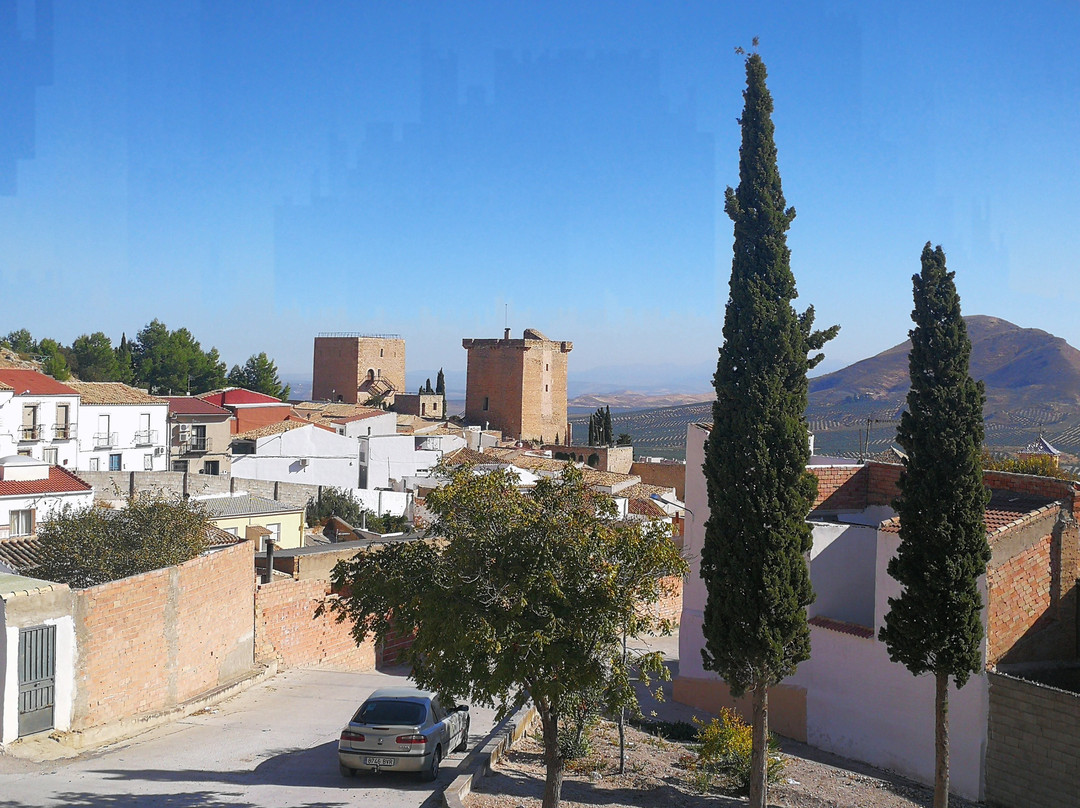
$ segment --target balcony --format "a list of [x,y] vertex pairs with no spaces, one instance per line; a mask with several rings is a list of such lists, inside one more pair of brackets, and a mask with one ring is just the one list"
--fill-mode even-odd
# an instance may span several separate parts
[[114,432],[110,433],[96,433],[93,435],[94,449],[100,449],[111,448],[118,445],[118,433]]
[[20,427],[18,432],[19,440],[23,442],[38,441],[43,439],[45,429],[37,424],[32,426],[24,426]]
[[158,432],[155,430],[140,430],[135,433],[135,446],[140,447],[149,446],[158,442]]
[[205,453],[212,450],[212,439],[205,436],[193,436],[187,438],[181,445],[181,454],[198,453]]
[[54,440],[70,440],[75,438],[77,433],[77,424],[72,423],[62,424],[54,424],[53,431]]

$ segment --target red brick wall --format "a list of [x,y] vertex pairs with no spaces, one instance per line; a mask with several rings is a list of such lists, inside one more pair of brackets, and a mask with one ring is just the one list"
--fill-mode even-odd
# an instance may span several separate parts
[[251,617],[253,549],[248,542],[178,565],[75,592],[74,603],[77,648],[72,729],[79,730],[128,717],[164,710],[245,674],[253,668],[253,637]]
[[283,667],[300,667],[317,666],[356,671],[366,671],[375,669],[375,648],[370,638],[359,647],[350,633],[351,622],[335,622],[335,615],[329,610],[319,617],[315,617],[316,608],[325,599],[333,599],[326,582],[316,579],[303,580],[284,579],[258,586],[255,597],[255,656],[261,661],[276,658]]
[[1046,535],[1035,543],[988,571],[988,664],[993,665],[1002,660],[1019,640],[1026,635],[1043,627],[1051,619],[1054,543],[1051,535]]
[[649,607],[651,612],[657,619],[669,621],[675,625],[679,624],[681,618],[683,599],[683,578],[672,576],[661,580],[661,598]]
[[391,666],[399,663],[401,654],[405,650],[412,646],[414,635],[393,631],[386,640],[383,646],[380,650],[378,662],[379,666]]
[[818,493],[811,509],[827,511],[861,509],[866,506],[866,496],[869,473],[865,467],[853,466],[836,467],[832,466],[812,466],[808,468],[818,480]]

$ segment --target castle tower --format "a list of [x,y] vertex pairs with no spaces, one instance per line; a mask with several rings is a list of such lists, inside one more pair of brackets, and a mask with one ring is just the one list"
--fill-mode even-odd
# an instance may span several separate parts
[[405,391],[405,341],[396,335],[366,335],[355,333],[322,333],[315,338],[314,347],[312,399],[364,404],[371,397],[383,396],[387,403],[392,403],[394,394]]
[[536,329],[525,329],[522,339],[511,339],[507,328],[502,339],[463,339],[462,343],[468,354],[465,420],[472,424],[488,424],[491,428],[501,430],[505,436],[516,439],[553,442],[564,439],[567,428],[567,368],[568,354],[573,347],[571,342],[550,340]]

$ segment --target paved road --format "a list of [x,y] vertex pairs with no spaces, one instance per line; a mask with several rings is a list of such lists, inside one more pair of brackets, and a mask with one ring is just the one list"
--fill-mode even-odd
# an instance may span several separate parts
[[[335,742],[342,726],[366,695],[377,687],[405,684],[404,676],[384,673],[359,674],[312,670],[290,670],[208,711],[145,733],[136,738],[71,759],[40,763],[0,755],[0,808],[35,806],[194,808],[257,807],[330,808],[334,806],[378,806],[382,808],[412,808],[437,805],[441,789],[457,775],[465,754],[453,754],[444,761],[437,784],[425,784],[408,775],[379,774],[347,779],[339,775]],[[490,709],[472,709],[470,749],[492,729],[494,714]]]

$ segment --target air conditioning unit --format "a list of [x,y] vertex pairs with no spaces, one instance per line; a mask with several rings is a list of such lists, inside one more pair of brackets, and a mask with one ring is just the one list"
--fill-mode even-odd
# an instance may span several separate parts
[[165,447],[159,446],[154,448],[154,453],[153,451],[154,456],[163,456],[165,453]]
[[309,458],[299,458],[299,464],[301,468],[306,468],[309,464]]

